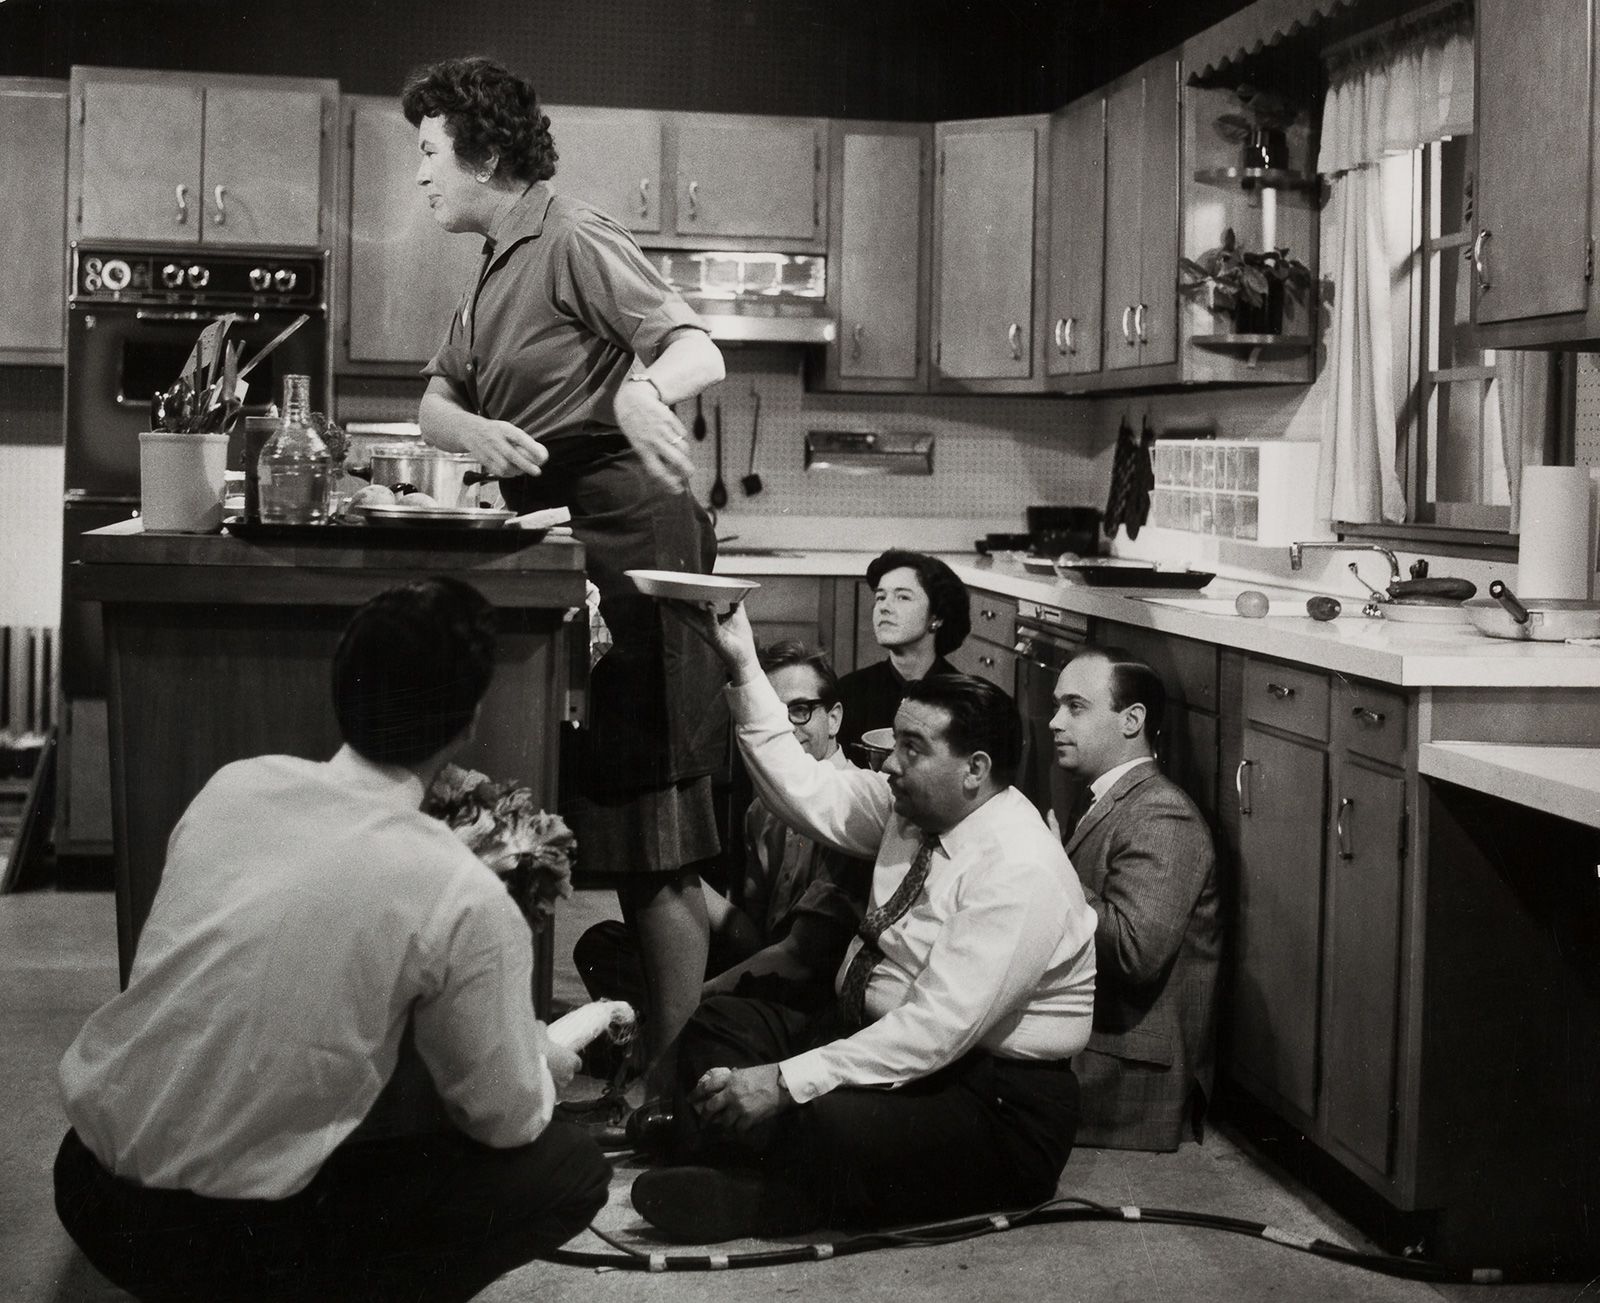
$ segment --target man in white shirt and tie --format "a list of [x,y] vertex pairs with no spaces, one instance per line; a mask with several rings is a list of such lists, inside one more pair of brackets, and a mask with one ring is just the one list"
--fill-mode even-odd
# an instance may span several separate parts
[[746,617],[739,608],[720,620],[704,610],[692,614],[731,670],[730,698],[741,746],[759,796],[792,827],[843,852],[876,858],[869,910],[836,978],[837,1007],[811,1014],[762,999],[722,994],[703,1003],[681,1037],[679,1086],[699,1125],[691,1155],[716,1164],[656,1168],[637,1179],[632,1200],[644,1218],[671,1236],[702,1242],[831,1226],[882,1226],[1028,1205],[1051,1197],[1073,1142],[1079,1095],[1070,1060],[1087,1042],[1093,1015],[1095,919],[1061,846],[1011,780],[1020,758],[1021,725],[1009,696],[982,680],[952,674],[913,682],[895,720],[896,746],[880,773],[836,768],[806,756],[760,667]]

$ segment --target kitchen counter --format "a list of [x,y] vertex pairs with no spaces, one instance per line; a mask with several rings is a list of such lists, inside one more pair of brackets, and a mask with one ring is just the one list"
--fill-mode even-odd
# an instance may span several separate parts
[[[414,537],[252,543],[229,535],[146,534],[134,520],[87,533],[66,578],[70,595],[102,604],[107,656],[112,816],[120,962],[124,981],[161,876],[167,840],[183,809],[218,768],[237,759],[268,753],[327,759],[341,744],[328,688],[332,656],[351,611],[387,587],[428,575],[447,575],[472,583],[496,606],[496,671],[474,736],[459,761],[498,778],[527,783],[546,808],[555,809],[559,726],[573,708],[571,657],[582,653],[567,636],[568,613],[585,601],[584,550],[577,542],[518,531],[498,531],[489,539],[420,529]],[[551,955],[548,944],[536,945],[535,1004],[548,1011]]]
[[[1129,591],[1093,587],[1030,574],[1018,562],[981,557],[971,553],[944,553],[943,558],[970,586],[1018,599],[1402,687],[1600,688],[1600,647],[1492,639],[1467,624],[1456,626],[1397,624],[1362,616],[1360,599],[1343,599],[1344,611],[1334,622],[1315,622],[1304,611],[1309,592],[1218,577],[1200,592],[1148,589]],[[759,578],[763,575],[862,575],[876,552],[797,550],[777,554],[735,551],[719,558],[717,571]],[[1248,587],[1266,593],[1275,605],[1272,613],[1260,620],[1243,619],[1232,612],[1231,599]],[[1216,609],[1207,609],[1203,599],[1221,599]]]
[[1419,747],[1418,768],[1423,775],[1493,796],[1600,830],[1600,747],[1521,745],[1462,742],[1426,742]]

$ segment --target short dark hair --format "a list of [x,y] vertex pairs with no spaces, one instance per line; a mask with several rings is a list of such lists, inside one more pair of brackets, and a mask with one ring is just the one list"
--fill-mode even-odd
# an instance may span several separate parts
[[770,674],[779,669],[794,666],[806,666],[815,673],[822,687],[821,698],[828,705],[838,700],[838,677],[825,653],[811,648],[799,640],[784,638],[758,650],[760,665],[765,673]]
[[440,61],[414,70],[401,91],[401,105],[407,121],[415,128],[425,117],[442,116],[456,155],[469,165],[482,166],[492,154],[511,177],[527,183],[554,177],[558,156],[550,130],[550,120],[542,111],[534,86],[499,63],[479,56]]
[[413,764],[432,756],[466,729],[493,676],[495,629],[493,608],[473,587],[458,580],[440,577],[417,581],[383,591],[357,610],[344,631],[333,659],[332,690],[336,718],[344,741],[365,758],[376,763]]
[[911,568],[929,597],[930,615],[941,622],[934,632],[935,652],[941,656],[960,647],[970,632],[970,606],[968,590],[963,582],[945,562],[925,554],[892,548],[885,551],[872,561],[866,572],[867,583],[876,588],[883,575],[894,569]]
[[993,774],[1000,783],[1007,786],[1014,780],[1022,759],[1023,731],[1017,707],[1009,694],[987,680],[963,674],[933,674],[907,684],[903,699],[941,708],[951,716],[944,738],[954,754],[966,756],[981,750],[990,756]]
[[1152,667],[1123,648],[1112,646],[1088,645],[1078,651],[1076,655],[1096,657],[1107,661],[1112,707],[1119,712],[1135,704],[1143,705],[1145,711],[1143,731],[1145,737],[1153,743],[1161,734],[1164,723],[1167,694],[1162,680]]

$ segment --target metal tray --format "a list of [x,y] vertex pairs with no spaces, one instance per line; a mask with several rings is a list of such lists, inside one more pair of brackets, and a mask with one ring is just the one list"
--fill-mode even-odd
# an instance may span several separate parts
[[1067,564],[1058,565],[1058,571],[1063,575],[1074,575],[1090,586],[1127,588],[1142,588],[1199,589],[1205,587],[1215,576],[1213,572],[1159,569],[1146,564]]
[[443,528],[500,529],[516,515],[513,511],[493,508],[401,505],[397,504],[365,504],[351,507],[352,512],[361,514],[369,524],[380,523],[386,526],[431,529]]
[[[268,542],[316,543],[343,546],[438,546],[441,528],[424,529],[411,525],[394,526],[384,522],[362,524],[336,520],[325,524],[270,524],[235,516],[224,519],[223,528],[227,533],[247,541]],[[547,531],[499,526],[491,528],[455,528],[447,531],[452,546],[466,545],[491,548],[516,548],[541,541]]]

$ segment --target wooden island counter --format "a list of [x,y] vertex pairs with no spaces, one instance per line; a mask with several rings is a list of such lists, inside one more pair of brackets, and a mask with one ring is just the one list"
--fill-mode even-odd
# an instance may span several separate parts
[[[444,574],[473,584],[498,612],[497,668],[475,738],[459,760],[496,778],[529,784],[545,809],[555,809],[559,728],[575,709],[573,690],[583,684],[570,665],[585,597],[584,550],[574,540],[517,531],[387,531],[358,539],[353,528],[310,542],[249,541],[230,535],[145,534],[136,519],[85,534],[81,558],[67,569],[68,596],[102,603],[106,645],[119,969],[126,984],[139,934],[159,884],[168,837],[188,802],[222,764],[269,752],[325,760],[341,744],[331,703],[330,670],[337,639],[354,609],[387,587],[417,578]],[[262,831],[241,826],[241,839]],[[548,971],[548,947],[538,965]]]

